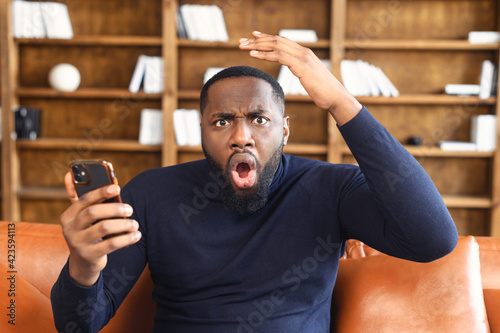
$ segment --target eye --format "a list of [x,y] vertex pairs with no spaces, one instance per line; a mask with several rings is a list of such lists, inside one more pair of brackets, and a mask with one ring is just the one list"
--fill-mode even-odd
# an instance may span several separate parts
[[252,121],[253,124],[263,125],[266,124],[269,120],[267,118],[259,116],[259,117],[254,118]]
[[225,127],[229,125],[230,124],[228,120],[225,119],[221,119],[216,121],[215,120],[214,125],[217,127]]

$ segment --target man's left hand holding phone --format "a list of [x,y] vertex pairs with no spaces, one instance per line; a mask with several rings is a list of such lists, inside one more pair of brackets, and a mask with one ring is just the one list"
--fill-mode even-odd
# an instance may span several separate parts
[[[70,164],[70,171],[65,176],[65,185],[71,204],[61,216],[60,221],[64,235],[70,251],[68,266],[70,277],[79,285],[87,287],[94,285],[97,281],[101,272],[107,264],[107,254],[131,245],[139,241],[141,237],[138,222],[129,218],[133,212],[132,206],[120,201],[120,188],[117,184],[111,164],[106,161],[84,161],[75,161]],[[76,191],[80,181],[78,172],[83,172],[84,176],[92,177],[89,165],[102,165],[109,172],[110,178],[108,185],[90,187],[88,192]]]

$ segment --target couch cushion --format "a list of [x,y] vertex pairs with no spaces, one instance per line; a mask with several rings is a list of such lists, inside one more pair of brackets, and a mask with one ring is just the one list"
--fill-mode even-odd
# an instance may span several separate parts
[[484,298],[487,310],[491,333],[500,333],[500,289],[484,289]]
[[[0,269],[3,273],[0,281],[0,285],[3,315],[0,324],[0,332],[56,332],[49,298],[41,293],[38,289],[28,282],[20,275],[15,273],[13,274],[5,273],[11,270],[2,264],[0,264]],[[15,320],[15,325],[10,324],[8,320]],[[11,282],[8,278],[13,275],[12,284],[12,290],[11,287]],[[9,296],[8,290],[11,290],[15,293]],[[11,300],[14,300],[14,304],[15,308],[11,305]]]
[[[40,291],[45,296],[50,297],[50,290],[57,279],[60,271],[67,260],[69,252],[60,225],[50,224],[18,222],[15,225],[15,230],[11,233],[15,242],[15,250],[16,258],[15,263],[18,274]],[[3,249],[7,247],[9,222],[2,221],[0,224],[0,243]],[[7,251],[0,251],[0,260],[5,263],[7,259]]]
[[496,289],[500,290],[500,275],[498,272],[500,265],[500,237],[476,237],[480,250],[481,272],[483,285],[483,289]]
[[430,263],[417,263],[383,255],[370,256],[365,258],[341,260],[334,294],[334,309],[336,317],[332,321],[332,325],[336,326],[336,332],[440,332],[488,332],[488,327],[481,281],[478,244],[473,237],[464,237],[459,240],[457,247],[450,255]]

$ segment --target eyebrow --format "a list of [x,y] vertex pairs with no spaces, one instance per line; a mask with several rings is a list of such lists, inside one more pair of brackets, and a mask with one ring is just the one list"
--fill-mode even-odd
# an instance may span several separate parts
[[[231,119],[235,118],[235,113],[233,112],[220,112],[212,114],[211,118],[214,119]],[[260,109],[256,109],[245,114],[245,117],[260,115],[264,114],[267,112],[264,110]]]

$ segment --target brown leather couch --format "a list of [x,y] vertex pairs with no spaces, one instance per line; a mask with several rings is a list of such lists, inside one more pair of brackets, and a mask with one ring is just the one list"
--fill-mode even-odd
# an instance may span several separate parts
[[[431,263],[425,264],[406,261],[384,255],[357,241],[348,241],[346,254],[340,264],[338,278],[334,292],[334,303],[332,307],[332,332],[453,332],[500,332],[500,237],[460,237],[459,245],[450,255]],[[1,260],[0,303],[3,312],[0,323],[0,332],[55,332],[49,297],[51,288],[67,258],[68,250],[59,226],[33,223],[18,223],[0,222],[0,256]],[[151,299],[152,283],[146,270],[114,317],[102,332],[151,332],[155,307]],[[74,327],[69,326],[67,332],[77,332]]]

